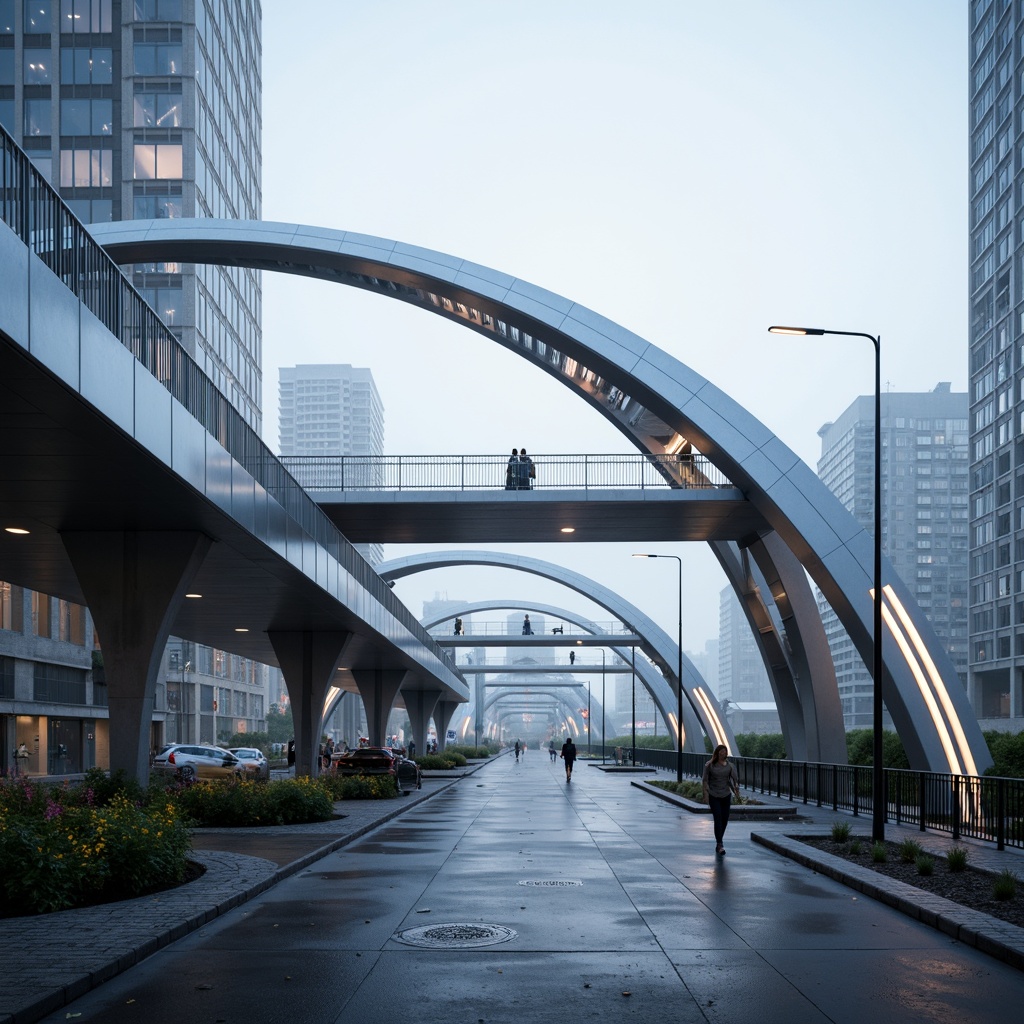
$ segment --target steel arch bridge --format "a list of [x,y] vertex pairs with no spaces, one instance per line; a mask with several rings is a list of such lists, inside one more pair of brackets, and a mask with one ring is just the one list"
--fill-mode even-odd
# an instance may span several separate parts
[[[391,581],[423,571],[455,565],[484,565],[522,571],[560,583],[609,611],[614,617],[631,626],[636,634],[644,638],[643,650],[663,671],[663,679],[672,693],[672,701],[663,706],[666,721],[674,724],[677,714],[676,685],[678,646],[663,630],[639,609],[596,581],[550,562],[526,556],[480,551],[442,551],[406,556],[381,563],[377,568],[383,579]],[[683,748],[704,751],[702,732],[711,738],[713,744],[724,743],[732,750],[737,750],[736,741],[724,716],[718,714],[717,701],[699,672],[683,652]],[[794,746],[787,747],[796,758],[806,752],[793,736]],[[651,691],[660,706],[665,694],[656,685]],[[845,741],[842,750],[845,759]]]
[[[834,669],[805,571],[823,592],[867,665],[872,655],[872,538],[815,475],[771,430],[708,380],[645,339],[569,299],[499,271],[450,255],[369,235],[294,224],[198,219],[121,222],[91,227],[94,237],[121,263],[174,260],[242,266],[314,277],[396,299],[447,319],[509,349],[554,378],[616,425],[640,451],[664,455],[691,443],[741,489],[765,525],[742,542],[719,542],[712,545],[747,615],[773,683],[780,715],[807,732],[809,750],[817,748],[819,721],[804,722],[804,708],[815,704],[810,681],[824,679],[835,685]],[[990,755],[952,662],[907,588],[886,561],[884,575],[883,697],[914,768],[975,774],[991,765]],[[841,720],[826,726],[841,731]]]
[[[570,623],[595,636],[601,636],[605,633],[598,625],[574,612],[556,606],[535,602],[486,600],[463,604],[457,609],[431,619],[421,619],[421,625],[428,630],[457,615],[470,615],[475,613],[513,607],[517,610],[550,616]],[[666,723],[670,723],[677,712],[675,693],[665,677],[655,670],[651,662],[643,659],[636,666],[636,674],[656,705]],[[684,704],[684,751],[705,752],[700,726],[688,704]],[[730,750],[736,750],[736,742],[723,715],[721,724],[727,730],[723,738]],[[609,646],[615,654],[623,660],[627,660],[627,649],[614,645],[614,638],[609,636]],[[471,706],[464,716],[471,714],[475,709]],[[543,641],[539,635],[536,640]]]

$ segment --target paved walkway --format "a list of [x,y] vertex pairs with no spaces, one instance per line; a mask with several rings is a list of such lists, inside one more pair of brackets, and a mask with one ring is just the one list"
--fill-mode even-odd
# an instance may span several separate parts
[[[744,1022],[983,1021],[1002,1020],[1024,991],[1022,972],[750,841],[751,833],[794,832],[793,823],[732,822],[727,838],[728,856],[715,858],[710,819],[637,792],[629,778],[579,765],[570,787],[558,765],[533,751],[520,765],[504,756],[456,783],[427,782],[422,794],[387,804],[360,803],[344,821],[289,829],[201,832],[195,841],[210,869],[201,881],[151,899],[0,923],[0,1022],[235,1022],[294,1021],[309,1024],[400,1018],[424,1024],[581,1019]],[[441,942],[468,934],[455,924],[511,929],[505,941],[489,946],[421,948],[395,938],[404,931],[433,925]],[[838,815],[808,809],[822,830]],[[374,828],[381,815],[401,813]]]

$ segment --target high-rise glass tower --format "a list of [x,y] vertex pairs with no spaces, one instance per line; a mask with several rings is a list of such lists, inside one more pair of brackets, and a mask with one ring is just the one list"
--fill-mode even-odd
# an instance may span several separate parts
[[1024,8],[1007,0],[972,0],[970,7],[970,264],[969,287],[970,315],[970,637],[969,650],[971,699],[983,727],[1018,731],[1024,727],[1024,418],[1024,256],[1021,247],[1024,231],[1017,190],[1024,189],[1024,162],[1019,133],[1024,101],[1019,65],[1024,53]]
[[[0,0],[0,121],[82,222],[179,217],[256,218],[261,217],[261,8],[259,0]],[[10,767],[9,749],[24,740],[30,748],[32,773],[63,773],[107,763],[107,710],[101,651],[86,609],[0,581],[0,768]],[[157,262],[128,269],[133,282],[199,365],[255,430],[261,430],[261,301],[259,273],[247,270]],[[232,655],[171,638],[155,696],[153,747],[167,740],[207,741],[265,727],[267,668]]]
[[[967,556],[968,477],[967,394],[953,392],[947,382],[926,393],[882,393],[882,444],[883,550],[924,611],[950,655],[964,684],[967,676]],[[868,531],[874,530],[874,396],[857,398],[836,420],[821,427],[822,451],[818,466],[819,477]],[[870,674],[842,626],[819,592],[818,600],[834,661],[846,729],[872,727],[873,687]]]
[[[0,120],[84,223],[143,218],[208,217],[254,219],[261,217],[261,8],[259,0],[0,0]],[[130,269],[133,282],[195,360],[255,430],[261,430],[261,291],[258,271],[155,262]]]

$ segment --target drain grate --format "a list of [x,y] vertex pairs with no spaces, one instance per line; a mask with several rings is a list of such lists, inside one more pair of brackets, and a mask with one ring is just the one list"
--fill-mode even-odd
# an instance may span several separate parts
[[449,923],[408,929],[396,933],[394,939],[410,945],[432,948],[471,948],[491,945],[507,941],[517,936],[517,931],[504,926],[469,923]]
[[518,881],[518,885],[523,886],[548,887],[577,887],[583,884],[581,880],[559,879],[530,879]]

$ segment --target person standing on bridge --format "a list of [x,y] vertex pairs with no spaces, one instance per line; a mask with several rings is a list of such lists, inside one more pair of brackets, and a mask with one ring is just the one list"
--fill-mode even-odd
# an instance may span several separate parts
[[728,761],[728,749],[723,743],[715,747],[711,759],[705,764],[702,777],[703,796],[712,812],[716,845],[716,852],[720,857],[726,853],[723,843],[724,835],[729,819],[732,794],[739,798],[738,777],[735,766]]
[[514,448],[507,465],[505,489],[508,490],[518,489],[519,481],[519,462],[518,449]]
[[533,635],[533,628],[528,614],[525,614],[522,629],[522,635]]
[[536,475],[536,470],[532,460],[527,454],[525,448],[521,448],[519,458],[519,489],[531,489],[533,485],[532,482]]
[[571,738],[567,736],[562,748],[560,757],[565,761],[566,779],[567,783],[571,783],[573,767],[577,754],[577,749]]

